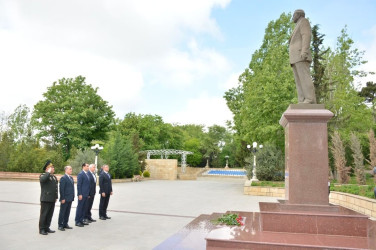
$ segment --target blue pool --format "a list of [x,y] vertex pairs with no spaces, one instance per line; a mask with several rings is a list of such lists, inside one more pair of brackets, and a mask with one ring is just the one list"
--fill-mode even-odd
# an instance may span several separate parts
[[203,175],[218,176],[246,176],[246,171],[244,170],[208,170],[207,172],[203,173]]

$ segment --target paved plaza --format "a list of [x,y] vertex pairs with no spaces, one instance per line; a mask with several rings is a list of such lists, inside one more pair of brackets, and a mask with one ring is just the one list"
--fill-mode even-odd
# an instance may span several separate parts
[[112,219],[104,221],[98,220],[99,194],[96,195],[93,207],[93,218],[98,221],[82,228],[74,226],[75,209],[77,204],[77,197],[73,204],[69,224],[73,229],[62,232],[57,230],[57,222],[59,210],[59,202],[56,205],[51,227],[56,233],[46,236],[40,235],[38,230],[39,212],[40,207],[39,203],[40,189],[39,182],[31,181],[0,181],[0,249],[112,249],[151,249],[182,228],[200,214],[210,214],[214,212],[225,212],[229,210],[238,211],[259,211],[258,201],[272,202],[278,199],[270,197],[260,197],[243,195],[243,189],[244,179],[226,178],[200,178],[195,181],[171,181],[149,180],[133,183],[134,182],[113,183],[114,194],[111,198],[108,210],[108,214]]

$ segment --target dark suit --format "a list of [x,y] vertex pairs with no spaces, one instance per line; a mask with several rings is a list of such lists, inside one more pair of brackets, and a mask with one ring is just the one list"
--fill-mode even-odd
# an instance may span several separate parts
[[[107,217],[107,209],[110,197],[110,195],[112,191],[112,185],[111,178],[110,174],[105,172],[106,171],[102,171],[99,177],[99,185],[100,189],[99,192],[100,196],[99,215],[101,217]],[[104,197],[103,198],[102,193],[105,193],[106,196]]]
[[310,65],[312,58],[310,49],[311,35],[311,29],[309,21],[305,18],[301,17],[297,22],[294,30],[291,36],[289,43],[289,53],[290,63],[292,67],[294,75],[297,90],[298,94],[298,103],[316,103],[315,91],[310,72]]
[[60,210],[58,222],[58,226],[60,227],[64,227],[68,226],[68,224],[71,208],[72,202],[74,199],[75,194],[74,187],[74,181],[72,177],[67,175],[61,176],[59,189],[60,193],[60,201],[65,200],[65,203],[61,203],[60,206]]
[[88,204],[87,208],[86,215],[85,219],[92,219],[92,215],[91,211],[93,203],[95,197],[96,189],[96,177],[92,176],[95,175],[89,171],[88,176],[89,174],[90,184],[90,190],[89,194],[90,198],[88,198]]
[[88,202],[88,197],[90,193],[90,180],[88,174],[87,174],[83,171],[81,171],[77,176],[77,194],[78,196],[82,195],[82,199],[78,200],[78,204],[76,209],[76,213],[75,222],[76,224],[81,222],[82,223],[85,218],[86,211],[87,211]]
[[39,176],[40,180],[41,192],[40,200],[41,204],[40,215],[39,226],[39,230],[48,230],[51,224],[51,222],[55,206],[55,203],[58,198],[58,182],[55,176],[47,172],[44,173]]

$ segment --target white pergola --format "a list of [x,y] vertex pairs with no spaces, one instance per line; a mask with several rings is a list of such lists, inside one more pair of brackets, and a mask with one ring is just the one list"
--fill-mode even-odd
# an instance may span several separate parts
[[186,164],[186,156],[194,153],[187,151],[171,149],[163,149],[159,150],[149,150],[141,151],[141,153],[146,153],[147,155],[147,159],[150,159],[150,156],[153,155],[160,155],[161,157],[161,159],[168,159],[168,156],[171,155],[182,155],[181,164],[183,174],[185,172]]

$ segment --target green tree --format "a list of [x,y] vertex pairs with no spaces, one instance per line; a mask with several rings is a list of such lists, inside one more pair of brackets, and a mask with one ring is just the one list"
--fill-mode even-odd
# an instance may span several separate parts
[[137,115],[134,113],[127,113],[124,118],[117,126],[118,130],[126,137],[131,137],[137,134],[139,147],[138,146],[138,150],[167,149],[182,149],[183,145],[183,137],[182,132],[179,126],[175,126],[169,123],[165,123],[161,117],[157,115]]
[[15,149],[10,156],[8,166],[8,170],[14,172],[43,172],[43,166],[47,159],[47,151],[44,149],[39,147],[37,143],[29,141],[22,141],[14,147]]
[[367,82],[365,87],[363,87],[359,93],[360,96],[364,97],[366,102],[369,103],[373,103],[375,99],[376,95],[376,83],[370,81],[368,82]]
[[166,141],[160,140],[160,136],[164,128],[164,123],[162,117],[155,115],[137,115],[134,113],[127,113],[124,118],[119,124],[119,128],[122,134],[126,136],[129,136],[133,134],[137,133],[141,141],[143,146],[142,150],[151,149],[162,149],[165,145]]
[[269,22],[265,32],[264,38],[261,47],[253,53],[249,68],[245,70],[239,78],[239,86],[226,92],[225,96],[228,106],[234,115],[234,128],[237,132],[241,140],[248,142],[252,141],[276,143],[280,148],[284,148],[284,135],[283,128],[278,124],[282,114],[290,104],[296,102],[296,93],[293,75],[289,62],[288,43],[293,26],[291,19],[291,14],[287,14],[283,13],[277,20]]
[[[257,159],[256,168],[256,175],[259,180],[270,181],[280,181],[284,180],[284,159],[283,152],[274,145],[265,144],[263,148],[258,150],[256,154],[256,161]],[[249,164],[247,170],[247,176],[252,176],[253,164]]]
[[8,129],[7,126],[8,117],[4,111],[1,111],[0,114],[0,141],[2,140],[2,136],[7,130]]
[[317,103],[324,103],[325,101],[326,94],[328,91],[328,83],[325,79],[325,59],[324,55],[328,53],[329,49],[325,49],[323,45],[324,37],[326,35],[319,33],[319,25],[315,24],[312,29],[312,74],[313,82],[315,89]]
[[106,146],[105,157],[106,161],[110,164],[110,171],[114,178],[123,178],[125,177],[130,178],[135,174],[139,174],[140,169],[138,160],[138,156],[133,150],[131,141],[116,130],[112,134],[108,143]]
[[221,165],[221,159],[220,154],[225,144],[225,141],[227,134],[226,128],[218,125],[214,125],[208,128],[208,132],[203,139],[203,147],[205,151],[205,156],[210,158],[211,160],[211,165],[216,168],[220,167],[224,167],[224,165]]
[[[339,132],[345,142],[349,142],[351,132],[355,132],[361,136],[362,145],[367,143],[367,134],[369,130],[373,126],[372,111],[364,103],[363,98],[359,96],[354,84],[354,78],[366,76],[367,72],[357,70],[358,67],[366,63],[362,58],[364,51],[360,51],[356,48],[353,48],[354,42],[348,35],[346,27],[341,30],[341,34],[337,40],[337,45],[334,51],[329,51],[326,66],[325,76],[328,82],[329,90],[327,97],[326,107],[334,113],[334,117],[329,121],[329,130],[331,134],[335,131]],[[351,158],[351,155],[346,155],[348,160]]]
[[12,137],[9,134],[9,132],[3,132],[2,135],[0,143],[0,171],[9,171],[8,166],[10,159],[11,155],[14,153],[15,147]]
[[106,132],[109,131],[111,123],[113,122],[114,113],[111,106],[97,94],[97,88],[93,88],[90,84],[85,84],[85,77],[79,76],[74,79],[70,78],[64,78],[57,81],[43,94],[44,100],[40,101],[34,106],[33,121],[36,127],[39,130],[38,137],[51,137],[54,143],[61,143],[63,147],[66,159],[69,158],[70,149],[74,146],[81,149],[89,146],[92,140],[100,140],[106,138]]
[[201,152],[201,143],[199,139],[197,138],[191,138],[187,140],[186,140],[184,144],[184,150],[192,152],[194,154],[188,155],[187,156],[187,164],[193,167],[202,166],[203,164],[203,155]]
[[25,105],[19,105],[15,110],[8,118],[8,126],[10,134],[15,141],[16,142],[18,142],[32,136],[33,129],[32,129],[30,121],[30,109]]
[[[72,153],[72,158],[68,159],[67,165],[71,166],[73,170],[73,174],[76,175],[82,170],[82,164],[84,163],[93,164],[95,160],[95,152],[89,148],[86,148],[81,150],[77,150],[74,155]],[[105,164],[105,162],[102,158],[100,153],[98,159],[97,166],[97,170],[99,171],[101,167]]]
[[187,156],[187,162],[190,166],[195,167],[201,167],[205,166],[206,162],[206,158],[203,156],[206,152],[205,146],[203,141],[204,141],[205,134],[204,129],[204,125],[188,124],[179,126],[182,136],[183,144],[183,149],[187,151],[193,152],[193,154]]
[[375,101],[376,93],[376,83],[371,82],[373,81],[368,81],[370,82],[367,82],[365,87],[363,87],[359,93],[360,96],[364,98],[365,98],[365,102],[371,104],[373,119],[375,123],[376,121],[376,105]]

